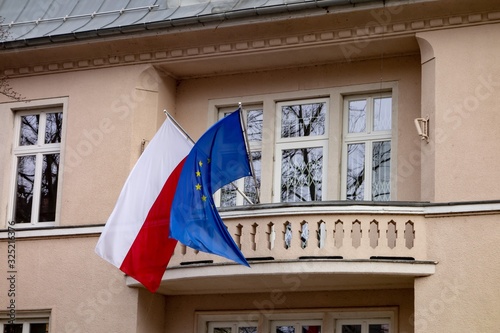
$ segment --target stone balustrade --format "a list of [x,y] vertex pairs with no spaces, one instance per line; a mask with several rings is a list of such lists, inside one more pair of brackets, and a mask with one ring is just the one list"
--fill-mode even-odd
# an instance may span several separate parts
[[[284,208],[253,211],[245,210],[220,213],[231,235],[249,262],[269,260],[281,261],[307,259],[338,259],[355,260],[359,259],[426,260],[425,216],[416,208],[404,209],[400,207],[393,209],[365,206],[354,208],[340,207],[312,207],[298,209]],[[170,263],[170,267],[181,265],[230,262],[224,258],[195,251],[179,243]]]

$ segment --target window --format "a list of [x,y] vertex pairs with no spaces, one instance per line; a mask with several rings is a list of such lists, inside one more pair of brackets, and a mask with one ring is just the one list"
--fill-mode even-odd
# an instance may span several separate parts
[[15,159],[15,185],[12,218],[16,224],[24,223],[33,225],[39,223],[53,223],[56,218],[56,209],[59,180],[61,139],[62,134],[63,114],[60,108],[55,107],[30,111],[21,111],[16,114],[16,134],[13,151]]
[[386,319],[366,319],[364,320],[338,320],[336,330],[340,333],[390,333],[390,321]]
[[16,314],[16,318],[13,324],[10,319],[9,314],[5,312],[0,312],[0,333],[49,333],[49,312],[43,311],[40,312],[36,311],[17,311]]
[[210,322],[208,326],[208,333],[257,333],[257,323],[255,322],[244,323],[234,322]]
[[48,327],[49,327],[48,323],[26,322],[22,323],[6,324],[3,324],[3,328],[1,332],[6,333],[47,333],[49,332]]
[[390,179],[391,159],[392,101],[391,94],[377,94],[365,96],[354,96],[345,99],[344,114],[343,175],[343,197],[348,200],[360,200],[387,201],[391,199],[391,183]]
[[272,323],[272,333],[321,333],[321,320],[317,320],[311,321],[304,320],[302,321],[281,321]]
[[278,129],[276,133],[276,154],[275,175],[279,183],[275,185],[275,201],[286,202],[313,201],[321,201],[323,197],[323,189],[325,185],[325,166],[328,138],[328,114],[329,108],[327,99],[316,99],[291,102],[277,103],[277,122]]
[[[241,192],[253,202],[272,203],[285,203],[336,200],[390,201],[395,199],[395,187],[390,174],[396,170],[396,147],[393,135],[397,121],[397,86],[395,82],[313,90],[301,95],[291,92],[250,96],[244,104],[247,134],[257,180],[257,187],[251,177],[235,182]],[[249,204],[232,184],[224,187],[219,195],[221,208]],[[211,100],[211,108],[221,116],[236,109],[236,99]],[[231,108],[219,105],[233,105]]]
[[313,312],[301,309],[289,310],[275,310],[272,314],[255,311],[241,311],[230,313],[200,312],[196,313],[196,333],[254,333],[258,332],[283,333],[393,333],[397,323],[397,307],[392,307],[379,308],[335,309],[318,309]]
[[[229,184],[223,187],[220,192],[220,207],[229,207],[233,206],[246,205],[259,202],[259,194],[261,174],[262,140],[263,108],[258,105],[256,106],[247,106],[242,108],[243,116],[245,123],[246,133],[249,147],[249,151],[255,177],[245,177],[237,181],[233,184]],[[219,111],[219,119],[234,111],[237,107],[225,108]]]

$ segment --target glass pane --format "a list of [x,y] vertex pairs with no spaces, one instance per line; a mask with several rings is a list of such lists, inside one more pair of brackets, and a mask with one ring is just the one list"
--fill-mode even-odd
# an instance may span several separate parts
[[392,119],[392,97],[385,97],[383,98],[374,98],[373,102],[374,116],[373,131],[387,131],[391,129]]
[[231,327],[215,327],[213,330],[214,333],[231,333],[232,330]]
[[370,324],[369,327],[369,333],[389,333],[389,324]]
[[321,333],[321,326],[317,325],[310,325],[308,326],[303,326],[302,329],[302,333]]
[[262,136],[263,114],[263,110],[259,109],[255,110],[251,110],[247,111],[247,132],[248,140],[251,142],[257,141],[257,142],[262,140]]
[[365,146],[364,142],[359,144],[349,144],[347,147],[347,177],[346,200],[364,200],[364,191],[365,169]]
[[361,325],[342,325],[342,333],[361,333]]
[[[257,189],[260,189],[261,177],[261,160],[262,154],[260,151],[251,152],[252,159],[255,176],[257,183],[256,185],[253,177],[245,177],[244,182],[244,192],[247,197],[254,203],[258,203],[258,194]],[[243,202],[244,205],[250,205],[245,199]]]
[[232,207],[236,206],[237,192],[237,191],[232,184],[227,184],[221,188],[221,198],[220,207]]
[[48,333],[48,324],[44,323],[39,323],[35,324],[30,324],[30,333]]
[[281,202],[287,202],[312,201],[320,201],[322,197],[322,180],[323,150],[322,146],[315,148],[288,149],[282,151],[282,167],[281,190]]
[[4,324],[4,333],[22,333],[23,324]]
[[251,327],[239,327],[238,332],[239,333],[257,333],[257,327],[253,326]]
[[33,200],[33,190],[35,175],[36,155],[30,155],[18,157],[17,170],[17,185],[14,222],[18,223],[30,223],[31,219]]
[[41,194],[40,201],[39,222],[55,221],[55,216],[57,193],[59,166],[59,154],[49,154],[43,156],[42,171]]
[[384,141],[382,142],[373,142],[373,150],[372,179],[372,201],[390,201],[390,170],[391,148],[391,141]]
[[61,143],[62,117],[62,113],[60,112],[58,113],[47,113],[46,118],[45,141],[46,144],[55,143]]
[[366,112],[367,100],[355,100],[353,101],[349,101],[348,106],[349,110],[348,117],[348,133],[360,133],[365,132],[366,128]]
[[20,135],[20,139],[19,144],[21,146],[26,146],[33,145],[37,144],[38,140],[39,115],[29,115],[23,116],[21,118]]
[[295,329],[294,326],[277,326],[276,329],[276,333],[295,333]]
[[326,105],[325,103],[312,103],[310,104],[287,105],[282,107],[281,122],[281,137],[284,138],[303,137],[325,135],[325,127]]

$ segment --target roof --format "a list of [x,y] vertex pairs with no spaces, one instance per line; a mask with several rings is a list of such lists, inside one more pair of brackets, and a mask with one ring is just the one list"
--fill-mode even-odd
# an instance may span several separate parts
[[87,38],[97,38],[113,35],[174,27],[255,16],[295,11],[314,8],[322,8],[336,6],[354,6],[360,3],[369,2],[374,0],[217,0],[68,0],[64,1],[56,0],[5,0],[0,2],[0,15],[3,19],[1,26],[9,32],[7,38],[3,43],[3,48],[9,48],[54,43]]

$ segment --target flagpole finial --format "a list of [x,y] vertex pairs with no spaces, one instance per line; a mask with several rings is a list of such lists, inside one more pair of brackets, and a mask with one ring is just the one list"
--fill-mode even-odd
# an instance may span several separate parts
[[242,107],[242,102],[238,102],[239,109],[243,108]]
[[164,116],[168,116],[168,112],[165,108],[163,111],[163,113],[166,115]]

